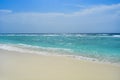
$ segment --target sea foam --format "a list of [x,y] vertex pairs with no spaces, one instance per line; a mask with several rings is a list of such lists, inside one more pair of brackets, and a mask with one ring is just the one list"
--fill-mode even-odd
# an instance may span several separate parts
[[[9,51],[13,51],[21,53],[26,53],[35,54],[47,56],[64,56],[74,58],[80,60],[85,60],[90,61],[94,62],[92,61],[96,62],[109,63],[111,62],[105,61],[99,61],[98,59],[94,58],[86,57],[78,55],[68,54],[67,55],[64,51],[64,55],[62,52],[58,51],[51,51],[54,50],[61,50],[59,48],[53,49],[55,48],[45,48],[37,46],[28,45],[24,44],[16,44],[18,45],[14,44],[0,44],[0,49]],[[65,49],[68,51],[70,50]]]

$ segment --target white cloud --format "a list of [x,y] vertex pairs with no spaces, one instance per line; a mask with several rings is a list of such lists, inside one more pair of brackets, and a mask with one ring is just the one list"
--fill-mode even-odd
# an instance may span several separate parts
[[63,13],[14,13],[3,15],[0,16],[0,25],[3,26],[2,29],[2,31],[7,31],[7,29],[9,29],[8,31],[12,31],[29,32],[120,32],[120,26],[119,28],[120,22],[120,4],[115,4],[111,5],[102,5],[94,6],[87,8],[83,9],[79,11],[67,14]]
[[0,13],[12,13],[12,10],[0,9]]
[[88,7],[88,6],[80,4],[64,4],[64,6],[73,7],[81,8],[85,8]]
[[84,15],[85,15],[88,14],[86,15],[91,14],[96,14],[97,13],[98,14],[105,13],[109,11],[116,12],[116,11],[120,11],[120,4],[115,4],[111,5],[99,5],[90,7],[77,12],[75,12],[75,14]]

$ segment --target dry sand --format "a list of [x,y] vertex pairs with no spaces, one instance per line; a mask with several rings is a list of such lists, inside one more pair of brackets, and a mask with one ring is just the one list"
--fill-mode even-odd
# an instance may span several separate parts
[[103,64],[86,61],[80,60],[75,59],[67,57],[53,56],[47,56],[32,54],[21,53],[9,51],[0,50],[0,80],[120,80],[120,67],[108,64]]

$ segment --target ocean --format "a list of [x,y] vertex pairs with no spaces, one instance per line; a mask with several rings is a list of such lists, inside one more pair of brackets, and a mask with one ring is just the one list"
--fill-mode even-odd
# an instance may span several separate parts
[[30,53],[44,55],[64,56],[69,56],[78,59],[103,62],[107,63],[120,64],[120,35],[119,33],[115,33],[105,34],[107,33],[101,34],[103,33],[95,34],[97,33],[92,34],[88,33],[89,34],[81,33],[68,33],[64,34],[46,33],[25,33],[19,34],[11,33],[7,34],[8,33],[4,34],[0,34],[0,49],[11,51],[15,51],[20,52]]

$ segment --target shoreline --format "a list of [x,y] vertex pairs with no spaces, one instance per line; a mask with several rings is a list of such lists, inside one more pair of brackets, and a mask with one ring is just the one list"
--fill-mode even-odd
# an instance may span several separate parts
[[120,80],[120,75],[119,77],[120,71],[120,67],[108,64],[101,64],[87,61],[74,59],[74,58],[59,56],[51,56],[39,55],[35,54],[21,53],[13,51],[10,51],[0,50],[0,80],[81,80],[79,79],[84,80]]
[[[86,57],[78,55],[68,54],[65,53],[63,54],[55,52],[42,51],[34,50],[35,48],[40,48],[37,46],[35,46],[32,48],[31,45],[20,44],[16,45],[12,44],[6,44],[8,45],[5,44],[0,44],[1,45],[3,46],[4,45],[4,47],[0,47],[0,50],[14,52],[24,54],[22,53],[27,54],[41,55],[46,56],[58,56],[72,58],[77,60],[81,60],[85,61],[90,62],[101,64],[107,64],[120,67],[120,64],[118,63],[114,63],[106,61],[99,61],[98,59],[94,58]],[[30,48],[33,49],[33,51],[30,51]],[[7,50],[6,48],[7,46]]]
[[102,53],[102,56],[98,54],[91,54],[93,53],[87,54],[85,52],[85,55],[82,55],[82,51],[80,55],[78,54],[80,53],[75,52],[70,49],[64,48],[59,48],[45,47],[26,44],[18,43],[19,44],[7,43],[1,43],[0,45],[0,49],[5,50],[11,51],[15,51],[19,53],[19,52],[21,53],[25,53],[36,54],[50,56],[62,56],[74,58],[79,60],[83,60],[97,63],[105,64],[109,64],[113,65],[120,66],[119,57],[119,56],[120,55],[111,57],[112,55],[105,54],[108,56],[104,56]]

